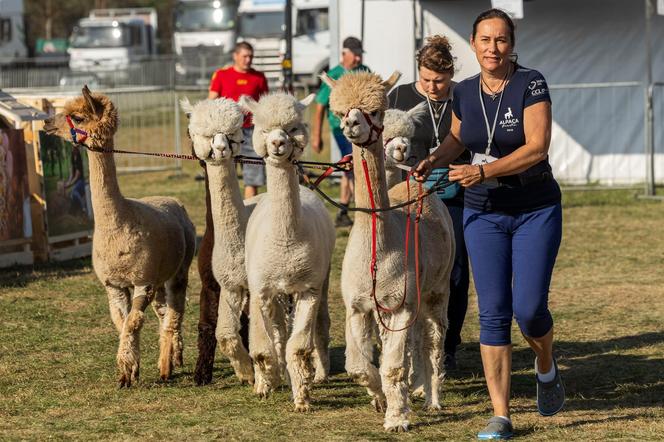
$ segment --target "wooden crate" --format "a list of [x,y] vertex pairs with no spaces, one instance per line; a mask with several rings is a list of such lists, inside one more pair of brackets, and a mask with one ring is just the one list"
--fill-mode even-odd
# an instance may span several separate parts
[[51,236],[48,238],[49,260],[54,261],[63,261],[90,256],[92,251],[92,230],[56,236]]
[[[35,259],[42,261],[63,261],[91,255],[91,244],[92,231],[88,230],[62,235],[48,236],[48,224],[46,206],[46,194],[44,186],[44,173],[41,158],[41,148],[39,136],[39,131],[43,129],[44,121],[34,121],[23,129],[27,145],[28,139],[33,149],[29,150],[31,154],[28,160],[32,159],[31,163],[35,166],[30,168],[30,189],[33,196],[33,249],[35,253]],[[17,94],[16,98],[19,102],[43,111],[48,114],[52,115],[62,110],[66,101],[78,94],[72,93],[51,94],[47,97],[29,94]]]

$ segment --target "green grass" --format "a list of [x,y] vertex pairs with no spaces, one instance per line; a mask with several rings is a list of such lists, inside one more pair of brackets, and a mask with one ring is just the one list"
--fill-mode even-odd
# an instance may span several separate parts
[[[339,229],[334,259],[330,298],[332,325],[332,376],[330,382],[313,389],[313,413],[294,413],[287,389],[283,388],[266,401],[257,400],[249,387],[238,384],[224,358],[216,359],[213,384],[197,388],[192,375],[195,366],[199,279],[192,264],[185,330],[185,365],[170,382],[158,382],[157,359],[157,319],[149,313],[142,334],[142,366],[140,382],[128,390],[117,390],[115,360],[117,338],[107,310],[106,297],[87,259],[58,264],[0,270],[0,440],[68,439],[249,440],[279,439],[312,440],[471,440],[491,412],[479,359],[477,308],[473,289],[459,356],[460,370],[445,381],[442,413],[424,413],[420,399],[413,402],[412,432],[398,436],[382,433],[382,417],[371,409],[366,393],[344,374],[343,306],[339,289],[339,271],[348,232]],[[569,394],[566,410],[554,418],[542,418],[535,412],[532,354],[514,328],[513,418],[519,438],[531,440],[605,440],[610,439],[657,440],[664,432],[664,270],[663,203],[634,199],[634,191],[565,192],[564,237],[551,288],[551,307],[556,323],[556,349]],[[205,210],[203,183],[192,180],[199,166],[189,162],[181,175],[170,172],[121,176],[121,187],[126,196],[139,197],[155,192],[173,195],[184,201],[201,235]]]

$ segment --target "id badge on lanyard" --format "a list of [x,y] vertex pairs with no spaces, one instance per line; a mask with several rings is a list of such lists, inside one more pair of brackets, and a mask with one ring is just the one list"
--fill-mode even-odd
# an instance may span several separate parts
[[[482,110],[487,133],[487,145],[484,154],[478,153],[474,153],[471,163],[473,165],[477,165],[481,164],[483,165],[491,163],[497,160],[498,158],[491,155],[491,146],[494,136],[503,96],[504,89],[501,91],[497,109],[492,126],[490,127],[485,105],[482,95],[482,89],[481,80],[478,80],[479,90],[479,98]],[[483,182],[483,184],[489,187],[498,187],[499,185],[497,179],[490,179]]]
[[433,127],[435,139],[435,146],[429,149],[430,154],[437,150],[441,143],[439,132],[439,127],[445,114],[449,101],[449,100],[445,101],[445,102],[440,113],[441,114],[437,122],[434,115],[432,104],[428,95],[426,95],[427,102]]

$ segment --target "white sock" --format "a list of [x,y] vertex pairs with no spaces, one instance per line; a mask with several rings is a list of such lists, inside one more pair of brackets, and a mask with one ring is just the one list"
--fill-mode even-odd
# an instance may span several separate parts
[[507,422],[511,427],[512,423],[512,422],[510,418],[506,416],[495,416]]
[[550,370],[546,373],[540,373],[538,368],[537,359],[536,357],[535,362],[535,368],[537,375],[537,376],[540,381],[540,382],[547,383],[553,381],[555,377],[556,373],[555,364],[552,363]]

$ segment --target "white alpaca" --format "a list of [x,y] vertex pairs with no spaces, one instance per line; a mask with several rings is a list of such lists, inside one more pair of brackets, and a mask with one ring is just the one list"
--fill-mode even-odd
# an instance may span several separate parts
[[[449,280],[454,254],[454,239],[451,219],[444,205],[435,197],[424,198],[420,226],[420,274],[422,303],[418,319],[412,328],[391,332],[380,326],[382,349],[380,371],[371,363],[373,321],[377,314],[372,296],[372,283],[369,273],[371,259],[372,215],[358,211],[349,237],[342,268],[341,285],[346,311],[346,371],[369,391],[377,410],[385,410],[384,428],[389,431],[406,431],[408,427],[408,361],[409,334],[420,333],[421,339],[411,341],[419,346],[410,351],[423,357],[425,408],[439,409],[439,387],[443,375],[442,348],[447,325],[446,317],[449,294]],[[353,144],[353,156],[355,167],[355,195],[357,207],[370,207],[370,195],[367,188],[365,174],[371,181],[376,208],[383,208],[406,200],[408,182],[397,184],[388,193],[384,168],[384,152],[380,130],[387,105],[386,93],[398,80],[397,74],[384,81],[376,74],[364,73],[347,73],[338,80],[322,78],[332,89],[330,100],[331,110],[342,116],[341,124],[344,134]],[[415,268],[410,249],[408,266],[404,269],[404,244],[406,217],[403,209],[378,213],[375,232],[377,238],[376,253],[378,268],[376,290],[376,298],[382,306],[397,307],[404,295],[404,275],[408,277],[405,304],[391,313],[381,313],[384,323],[393,330],[403,329],[415,315],[416,306]],[[362,159],[366,159],[368,175],[361,166]]]
[[[254,389],[257,394],[265,397],[279,384],[284,361],[289,375],[296,411],[307,411],[310,407],[309,393],[314,376],[319,380],[324,379],[329,368],[328,345],[329,319],[327,309],[327,296],[330,264],[335,241],[335,231],[325,206],[310,190],[300,186],[293,160],[300,158],[309,136],[302,120],[302,112],[313,99],[313,95],[299,103],[292,95],[276,93],[262,97],[259,104],[246,96],[243,104],[253,115],[255,126],[253,139],[255,151],[266,161],[267,191],[266,197],[258,203],[251,216],[247,228],[246,263],[250,293],[250,354],[253,359],[256,379]],[[293,319],[289,338],[285,305],[287,298],[293,296]]]
[[218,310],[216,337],[222,352],[229,360],[236,374],[241,381],[254,382],[252,362],[239,334],[240,326],[240,317],[248,297],[248,286],[245,265],[245,233],[249,217],[256,204],[264,195],[259,195],[246,201],[242,200],[233,157],[239,154],[240,145],[242,141],[242,128],[244,113],[238,104],[231,100],[221,98],[214,100],[203,100],[193,106],[186,100],[182,100],[182,107],[190,117],[189,130],[196,156],[207,163],[207,169],[214,236],[214,243],[212,255],[212,271],[221,288]]
[[417,124],[426,113],[427,109],[427,104],[423,102],[406,111],[395,109],[388,109],[385,113],[383,124],[383,138],[385,153],[385,169],[388,189],[403,181],[403,169],[399,168],[398,165],[405,165],[410,156],[411,150],[411,139],[414,135]]

